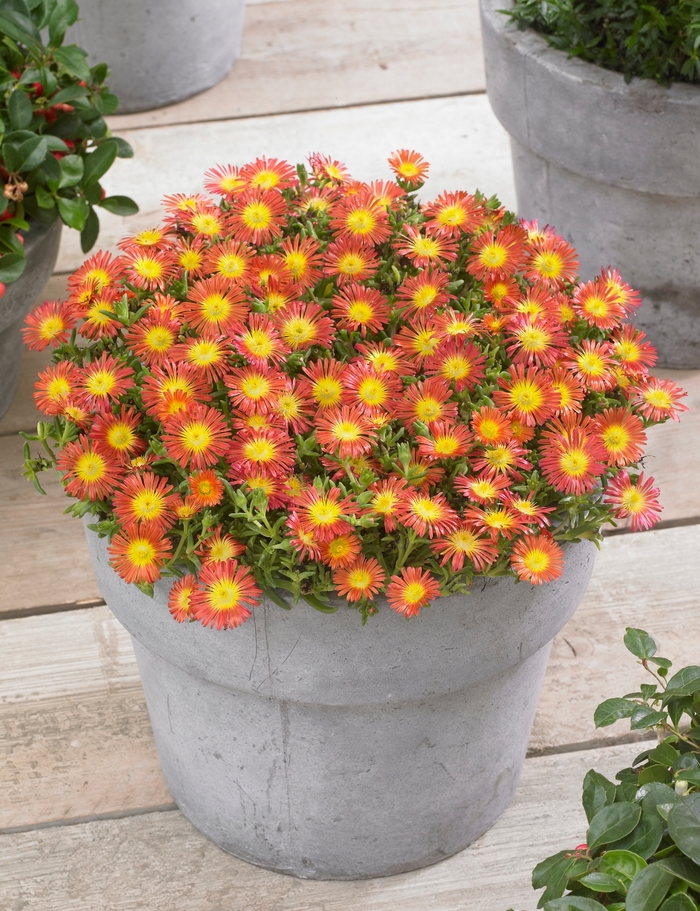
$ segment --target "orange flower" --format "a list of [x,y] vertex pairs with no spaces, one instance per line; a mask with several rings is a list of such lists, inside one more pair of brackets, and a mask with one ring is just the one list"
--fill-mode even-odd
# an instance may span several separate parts
[[275,314],[278,328],[284,343],[293,351],[302,350],[318,345],[327,348],[331,348],[335,333],[335,327],[331,319],[326,316],[324,311],[318,304],[311,302],[295,302]]
[[526,254],[525,245],[526,233],[519,225],[508,225],[498,231],[487,231],[483,234],[472,244],[471,253],[467,262],[467,272],[482,280],[487,274],[493,273],[499,276],[508,276],[514,274],[524,261]]
[[346,401],[345,377],[348,369],[347,365],[333,359],[323,358],[303,368],[302,377],[299,381],[299,392],[306,399],[313,400],[320,409],[336,408]]
[[[191,368],[208,381],[222,378],[230,367],[229,358],[230,351],[227,341],[223,337],[205,336],[203,337],[190,337],[170,349],[169,356],[173,362],[182,362],[177,365]],[[208,389],[208,383],[204,387]]]
[[231,437],[229,429],[220,413],[216,410],[203,405],[197,405],[187,412],[176,414],[165,421],[162,441],[169,456],[177,461],[182,467],[205,468],[214,465],[229,449]]
[[556,490],[577,496],[594,489],[599,483],[606,469],[607,452],[600,439],[593,431],[590,421],[578,423],[578,415],[568,415],[561,419],[555,419],[543,434],[543,443],[541,447],[540,467],[544,476]]
[[431,538],[437,535],[444,536],[456,527],[459,518],[456,513],[447,503],[443,494],[439,493],[429,496],[419,491],[407,490],[402,493],[396,515],[397,522],[406,527],[415,529],[421,537],[427,536]]
[[245,552],[245,546],[238,541],[230,534],[224,532],[221,526],[212,529],[209,536],[205,538],[195,552],[201,558],[204,565],[212,563],[224,563],[231,560]]
[[397,375],[387,372],[378,372],[363,361],[350,366],[345,375],[346,400],[348,404],[355,405],[368,415],[372,416],[382,413],[390,413],[396,400],[403,393],[403,386]]
[[431,437],[417,436],[419,454],[430,459],[455,459],[466,455],[471,445],[471,434],[466,426],[443,421],[433,421],[430,426]]
[[341,491],[337,488],[332,488],[326,492],[321,492],[315,487],[310,487],[301,493],[295,503],[303,526],[312,534],[320,544],[340,535],[348,533],[352,528],[347,519],[355,513],[354,501],[349,497],[341,498]]
[[339,535],[324,542],[320,546],[321,560],[333,569],[341,567],[347,566],[355,561],[360,553],[361,549],[360,540],[354,532]]
[[457,416],[457,406],[455,402],[450,401],[452,393],[450,388],[444,380],[437,378],[431,378],[418,383],[407,388],[401,401],[396,403],[394,410],[395,415],[398,419],[403,420],[405,426],[409,431],[413,429],[413,424],[416,420],[429,425],[435,421],[454,421]]
[[335,231],[337,237],[350,237],[367,244],[384,243],[391,235],[391,230],[388,221],[385,207],[378,202],[371,190],[364,190],[355,196],[342,199],[331,209],[331,229]]
[[516,573],[519,579],[535,584],[540,584],[554,580],[562,576],[564,565],[564,556],[563,551],[554,541],[551,537],[544,535],[534,535],[530,534],[519,540],[514,544],[511,560],[511,566]]
[[263,157],[257,159],[253,162],[242,167],[239,173],[246,186],[265,191],[274,189],[279,190],[286,189],[292,185],[296,177],[296,170],[289,162],[273,158],[269,159]]
[[552,388],[550,379],[547,374],[533,367],[518,364],[510,366],[508,379],[500,377],[498,381],[500,388],[492,393],[495,404],[531,427],[543,423],[555,412],[559,398]]
[[321,277],[322,273],[319,267],[321,263],[320,247],[319,243],[311,238],[298,235],[293,238],[287,238],[280,244],[280,256],[293,282],[299,289],[303,290],[313,287]]
[[116,336],[122,326],[116,317],[115,303],[117,298],[117,291],[111,287],[95,292],[86,308],[81,314],[84,318],[85,322],[80,326],[79,331],[82,336],[93,339],[106,338]]
[[609,329],[618,326],[624,316],[624,311],[613,292],[600,281],[592,281],[577,286],[574,291],[573,300],[573,308],[576,314],[591,325],[604,329]]
[[425,312],[432,314],[437,308],[447,305],[450,296],[446,289],[451,278],[448,273],[437,271],[429,268],[415,277],[411,276],[407,277],[398,288],[396,300],[397,306],[405,303],[404,313],[409,314]]
[[502,475],[494,474],[476,475],[470,477],[462,475],[455,478],[454,484],[455,488],[470,500],[480,503],[489,503],[499,498],[503,490],[509,487],[511,481]]
[[195,576],[191,574],[187,574],[174,583],[169,594],[168,607],[171,614],[177,622],[181,623],[185,621],[194,619],[192,611],[192,594],[197,590],[197,580]]
[[641,531],[649,528],[658,522],[662,507],[658,501],[659,489],[653,487],[654,479],[650,477],[645,482],[643,472],[638,477],[636,482],[631,479],[627,472],[623,471],[615,478],[610,481],[606,489],[605,502],[611,504],[614,508],[614,517],[622,519],[631,518],[630,527],[631,531]]
[[624,408],[610,408],[594,418],[593,426],[599,435],[606,450],[608,464],[620,466],[638,462],[643,454],[647,439],[643,426],[642,420],[636,415]]
[[156,313],[151,318],[147,314],[143,320],[136,323],[130,328],[126,338],[126,344],[143,363],[149,366],[164,364],[171,354],[172,350],[178,339],[180,323],[169,315]]
[[188,477],[188,482],[191,492],[186,501],[195,506],[197,510],[218,505],[223,497],[224,487],[222,482],[213,470],[209,469],[195,472]]
[[57,470],[65,472],[64,481],[66,492],[71,496],[92,501],[104,499],[110,495],[119,482],[123,469],[103,450],[93,446],[92,442],[82,434],[77,441],[68,443],[57,458]]
[[90,430],[90,437],[96,447],[106,452],[118,462],[123,463],[146,450],[146,442],[138,436],[137,430],[141,422],[141,417],[135,409],[122,406],[121,411],[116,414],[109,412],[105,412],[98,414]]
[[236,560],[209,563],[203,566],[199,574],[200,589],[195,589],[190,596],[191,608],[194,617],[205,626],[220,630],[238,627],[250,617],[252,608],[257,606],[262,595],[248,567],[240,566]]
[[239,169],[229,164],[224,166],[218,165],[210,169],[205,172],[204,187],[208,192],[226,197],[231,198],[245,186],[245,181],[240,175]]
[[204,335],[210,337],[230,333],[238,329],[249,313],[249,309],[243,291],[232,285],[230,280],[218,275],[212,278],[195,281],[188,291],[188,298],[181,311],[183,317],[191,327],[197,329]]
[[247,189],[236,198],[232,206],[229,222],[234,237],[258,245],[270,242],[281,234],[286,208],[285,200],[277,190]]
[[135,248],[130,250],[124,258],[124,263],[128,280],[138,288],[151,291],[158,290],[165,290],[175,271],[175,259],[171,252],[145,249]]
[[336,456],[341,459],[354,458],[371,450],[376,435],[373,426],[362,409],[356,406],[343,406],[327,409],[316,420],[316,438],[320,446],[327,452]]
[[229,457],[232,463],[232,470],[237,473],[253,474],[259,472],[272,476],[279,477],[289,473],[293,468],[295,460],[295,451],[293,442],[285,432],[275,428],[243,430],[237,435],[231,448]]
[[496,409],[487,406],[472,412],[471,419],[472,428],[478,440],[485,444],[497,444],[508,441],[511,435],[510,428],[510,423],[507,417]]
[[313,153],[308,156],[308,160],[313,174],[317,179],[327,179],[338,183],[342,183],[350,177],[346,165],[321,153]]
[[46,302],[27,315],[25,319],[26,327],[21,330],[24,342],[31,349],[41,351],[49,345],[55,346],[66,341],[70,332],[77,322],[76,312],[69,304],[56,300]]
[[[249,275],[250,265],[255,251],[246,244],[239,241],[227,240],[216,244],[206,251],[203,258],[203,268],[207,271],[222,279],[227,283],[244,283]],[[222,288],[226,288],[228,284],[222,284]]]
[[573,282],[576,278],[579,265],[575,249],[568,244],[564,239],[554,234],[547,233],[536,237],[530,236],[529,260],[524,273],[526,278],[536,281],[545,281],[556,287],[563,287],[566,282]]
[[615,358],[619,360],[623,371],[630,376],[643,375],[648,373],[649,368],[653,367],[657,359],[656,351],[648,341],[643,341],[646,337],[644,333],[635,329],[633,325],[624,325],[614,333],[611,340],[612,346],[612,352]]
[[114,494],[112,502],[115,515],[129,534],[145,528],[154,529],[162,533],[175,524],[177,517],[175,511],[179,501],[179,496],[172,493],[173,488],[164,477],[159,477],[150,471],[140,475],[131,474],[125,478],[118,491]]
[[462,233],[474,233],[480,226],[484,217],[484,209],[474,196],[463,191],[442,193],[434,202],[425,206],[423,212],[427,219],[426,226],[428,230],[443,231],[458,238]]
[[466,389],[471,390],[482,381],[485,375],[485,366],[486,358],[481,351],[473,342],[460,339],[453,339],[439,345],[432,355],[427,356],[425,363],[425,373],[429,376],[439,377],[449,383],[453,383],[455,388],[458,392]]
[[117,533],[108,548],[110,563],[119,575],[128,583],[152,583],[160,579],[162,566],[171,554],[172,547],[168,538],[163,536],[156,528],[148,527],[135,531]]
[[403,233],[394,244],[394,249],[399,256],[407,256],[416,267],[440,266],[452,262],[457,258],[458,246],[448,233],[442,232],[422,233],[419,227],[407,224]]
[[369,277],[378,266],[379,262],[372,247],[365,245],[361,240],[351,237],[341,237],[340,239],[329,244],[323,256],[323,270],[324,274],[337,277],[338,284],[342,285],[349,282],[360,282]]
[[386,595],[390,607],[408,619],[419,614],[420,610],[430,604],[440,593],[439,584],[428,572],[416,567],[403,567],[399,575],[392,576],[388,586]]
[[332,315],[339,327],[353,331],[359,330],[364,339],[368,329],[376,333],[385,328],[389,321],[391,314],[391,309],[385,296],[376,290],[364,287],[356,283],[350,283],[334,296]]
[[120,256],[114,257],[106,251],[100,251],[84,262],[82,266],[69,277],[67,283],[69,294],[69,299],[89,287],[92,292],[101,291],[111,285],[116,284],[125,276],[125,259]]
[[380,591],[385,582],[386,574],[376,559],[359,556],[351,563],[333,572],[333,581],[340,596],[344,596],[350,602],[355,602],[361,599],[373,600],[375,595]]
[[418,152],[402,149],[395,152],[389,157],[388,162],[391,169],[396,175],[398,180],[412,189],[417,189],[422,185],[427,176],[429,168],[429,164]]
[[233,407],[247,414],[258,412],[266,412],[273,409],[278,397],[284,389],[286,384],[284,376],[265,367],[261,368],[249,366],[230,370],[225,379],[225,384],[228,390],[228,395]]
[[640,385],[634,397],[633,404],[642,416],[657,423],[668,419],[679,420],[678,413],[689,409],[687,405],[681,404],[680,399],[686,396],[687,392],[676,385],[673,381],[650,377]]
[[76,393],[81,377],[81,372],[72,361],[63,361],[56,364],[50,365],[44,370],[39,373],[35,386],[33,397],[37,407],[47,415],[55,415],[62,414],[71,397]]
[[498,558],[498,549],[490,537],[480,534],[472,523],[463,522],[443,538],[439,538],[431,544],[432,550],[438,555],[442,555],[441,566],[451,562],[452,571],[459,572],[464,568],[465,560],[470,560],[478,572],[482,572]]
[[381,481],[373,483],[370,488],[373,493],[368,512],[377,514],[382,517],[385,530],[389,532],[396,529],[396,514],[400,503],[402,492],[406,488],[407,484],[403,477],[391,476]]
[[133,370],[104,350],[100,358],[84,367],[78,395],[78,402],[82,407],[97,411],[105,411],[110,409],[112,403],[134,386]]
[[603,391],[613,388],[615,380],[612,370],[614,365],[611,346],[608,342],[595,342],[584,338],[579,346],[574,347],[571,353],[564,361],[564,365],[567,369],[571,370],[584,386],[595,391]]

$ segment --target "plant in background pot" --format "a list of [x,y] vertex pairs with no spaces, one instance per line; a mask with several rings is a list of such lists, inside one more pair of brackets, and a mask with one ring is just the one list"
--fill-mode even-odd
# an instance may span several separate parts
[[[304,877],[350,878],[388,874],[435,862],[465,847],[497,819],[517,785],[552,637],[573,613],[585,590],[602,524],[631,515],[633,528],[647,528],[658,516],[657,490],[639,471],[647,426],[678,416],[683,391],[648,374],[654,350],[627,320],[638,298],[614,271],[579,284],[574,249],[551,232],[541,232],[478,193],[449,192],[424,205],[415,197],[429,167],[418,154],[401,150],[389,159],[397,180],[358,183],[339,162],[313,154],[310,171],[274,159],[212,169],[204,185],[223,198],[178,194],[165,198],[165,224],[123,240],[119,257],[98,253],[70,278],[68,300],[48,302],[28,317],[25,336],[32,345],[55,345],[54,363],[38,377],[35,399],[48,418],[26,442],[26,473],[38,484],[40,471],[56,465],[78,516],[85,516],[95,573],[107,603],[132,634],[165,777],[179,806],[212,840],[243,858]],[[43,454],[31,457],[30,441],[41,441]]]
[[700,68],[698,50],[700,14],[696,3],[674,0],[652,5],[640,0],[566,4],[520,0],[480,0],[488,96],[496,115],[510,135],[519,214],[553,225],[578,249],[584,278],[613,262],[642,294],[643,303],[635,321],[658,349],[661,366],[700,367],[700,253],[695,239],[700,231]]
[[[103,84],[109,70],[104,63],[89,69],[81,48],[62,45],[66,28],[77,16],[77,6],[72,0],[26,3],[21,0],[0,0],[0,174],[4,188],[0,203],[0,417],[10,405],[17,384],[21,354],[20,327],[23,318],[52,273],[57,258],[62,223],[80,231],[83,251],[87,252],[95,243],[100,228],[95,206],[123,215],[138,211],[136,205],[127,197],[106,197],[99,182],[117,156],[128,157],[133,154],[128,142],[111,136],[102,115],[114,111],[118,101]],[[48,30],[48,43],[44,42],[40,30]]]
[[608,699],[595,710],[596,727],[606,726],[621,718],[629,718],[634,731],[657,731],[659,745],[643,750],[631,764],[616,775],[617,784],[591,769],[584,778],[582,802],[589,825],[585,842],[570,850],[563,850],[536,865],[532,878],[533,889],[545,888],[536,907],[551,911],[699,911],[700,904],[700,666],[689,666],[668,677],[672,662],[656,655],[657,644],[644,630],[628,628],[624,640],[628,649],[650,674],[654,682],[642,683],[640,690],[619,698]]

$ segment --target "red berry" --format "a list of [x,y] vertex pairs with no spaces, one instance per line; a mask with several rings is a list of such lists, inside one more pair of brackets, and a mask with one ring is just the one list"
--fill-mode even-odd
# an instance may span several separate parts
[[0,282],[0,296],[1,298],[4,294],[6,290],[6,287],[4,283]]
[[16,236],[19,242],[23,245],[24,245],[25,241],[23,236],[22,235],[18,233]]

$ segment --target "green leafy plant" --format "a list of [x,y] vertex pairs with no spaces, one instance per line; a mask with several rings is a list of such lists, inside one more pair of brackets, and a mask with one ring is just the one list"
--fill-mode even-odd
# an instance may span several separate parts
[[582,802],[589,824],[585,843],[571,850],[561,851],[538,864],[532,875],[533,889],[545,888],[537,907],[550,911],[697,911],[700,906],[700,666],[688,666],[669,677],[671,661],[656,655],[656,642],[643,630],[628,628],[623,642],[654,680],[642,684],[639,691],[607,700],[597,707],[594,717],[597,727],[605,727],[622,718],[629,718],[632,730],[656,730],[660,743],[641,752],[629,767],[618,772],[615,783],[591,769],[584,778]]
[[650,78],[667,85],[674,81],[700,83],[700,0],[658,0],[652,4],[639,0],[519,0],[515,0],[514,9],[502,11],[524,28],[531,27],[544,35],[552,46],[600,66],[622,73],[628,83],[632,77]]
[[[129,197],[107,197],[99,181],[118,157],[130,157],[134,154],[128,143],[111,135],[103,116],[115,112],[119,101],[103,83],[110,72],[104,62],[89,68],[85,51],[74,45],[63,46],[66,29],[78,19],[78,5],[72,0],[0,0],[0,173],[4,187],[0,200],[0,292],[23,273],[26,262],[21,232],[30,230],[29,218],[48,225],[58,218],[80,232],[83,252],[92,248],[100,231],[96,205],[121,216],[138,212],[138,207]],[[41,33],[49,33],[46,44]]]

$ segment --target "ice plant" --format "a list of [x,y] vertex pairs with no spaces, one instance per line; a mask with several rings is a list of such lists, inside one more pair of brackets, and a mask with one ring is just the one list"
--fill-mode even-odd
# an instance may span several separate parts
[[[179,194],[166,198],[164,223],[121,241],[119,256],[99,252],[69,279],[67,301],[48,301],[27,319],[26,340],[32,349],[54,348],[53,362],[38,378],[34,400],[47,416],[27,442],[26,472],[39,487],[38,472],[55,464],[77,515],[92,514],[94,530],[109,537],[112,567],[147,592],[162,577],[173,579],[169,604],[174,618],[226,630],[245,622],[263,595],[286,608],[289,595],[328,612],[348,604],[366,618],[385,606],[410,619],[440,596],[467,591],[475,575],[510,576],[539,586],[562,574],[566,541],[599,540],[603,524],[629,518],[633,529],[648,529],[660,515],[656,487],[639,471],[648,427],[678,417],[684,393],[671,382],[650,376],[654,350],[627,319],[640,299],[611,268],[586,285],[576,281],[576,252],[552,230],[521,221],[479,193],[447,192],[425,205],[416,198],[429,166],[416,152],[400,150],[389,160],[396,181],[354,182],[343,165],[326,155],[311,155],[311,169],[264,157],[244,166],[218,165],[207,173],[204,187],[221,198]],[[43,453],[32,457],[30,441],[41,441]]]

